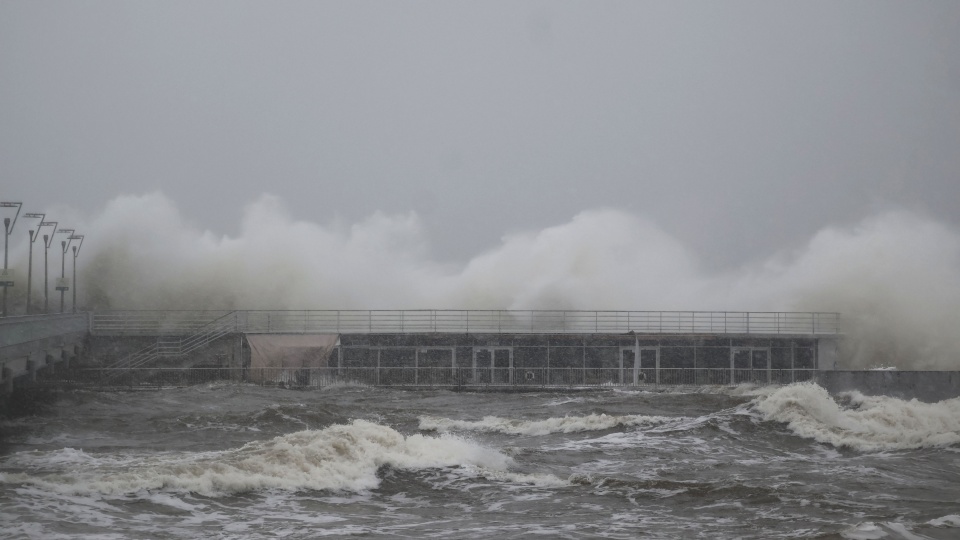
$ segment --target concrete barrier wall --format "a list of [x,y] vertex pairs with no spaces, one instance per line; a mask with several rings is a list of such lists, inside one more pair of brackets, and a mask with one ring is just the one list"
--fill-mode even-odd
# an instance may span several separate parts
[[822,371],[817,373],[817,383],[833,394],[840,392],[855,390],[868,395],[882,395],[905,399],[915,399],[926,402],[935,402],[960,397],[960,371]]
[[0,318],[0,350],[13,346],[59,336],[81,333],[85,335],[89,328],[89,315],[85,313],[79,314],[67,314],[41,315]]
[[60,365],[65,365],[72,359],[76,358],[82,348],[88,334],[89,318],[88,313],[80,314],[63,314],[10,317],[0,319],[0,394],[10,394],[18,383],[31,383],[36,379],[37,372]]

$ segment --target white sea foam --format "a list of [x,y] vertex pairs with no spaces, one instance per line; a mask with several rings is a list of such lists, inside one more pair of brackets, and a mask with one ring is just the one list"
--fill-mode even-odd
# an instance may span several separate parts
[[609,429],[620,426],[651,426],[660,425],[678,419],[674,417],[631,415],[590,414],[585,416],[571,416],[557,417],[540,420],[521,420],[492,416],[487,416],[478,421],[458,420],[440,417],[428,416],[420,416],[420,429],[441,432],[458,431],[495,432],[512,435],[545,435],[555,433],[569,433]]
[[935,527],[942,528],[960,528],[960,515],[953,514],[934,519],[929,521],[928,524]]
[[1,482],[31,484],[64,493],[99,493],[113,495],[136,493],[145,490],[167,490],[214,495],[264,489],[364,491],[379,486],[377,471],[382,465],[411,470],[439,467],[465,467],[479,475],[498,475],[516,480],[507,470],[513,460],[504,454],[452,435],[430,437],[417,434],[406,437],[389,427],[362,420],[356,420],[349,424],[331,426],[322,430],[297,432],[268,440],[249,443],[238,449],[204,454],[166,455],[145,459],[135,466],[123,468],[88,466],[81,471],[39,475],[24,474],[0,474]]
[[853,540],[878,540],[886,538],[892,538],[906,540],[922,540],[931,538],[921,534],[916,534],[907,523],[896,521],[894,522],[883,522],[879,523],[869,522],[862,522],[842,530],[840,534],[842,538]]
[[841,532],[841,537],[851,540],[878,540],[889,536],[882,527],[872,522],[862,522],[849,527]]
[[90,454],[78,449],[68,447],[48,452],[32,451],[17,453],[6,458],[3,463],[5,467],[39,471],[56,470],[61,470],[65,468],[71,468],[75,469],[102,466],[119,468],[129,466],[138,462],[137,456],[118,454],[100,455]]
[[847,447],[862,451],[881,451],[946,446],[960,443],[960,398],[933,403],[925,403],[914,400],[906,401],[884,396],[866,396],[858,392],[845,393],[843,397],[849,399],[849,405],[843,406],[831,397],[824,388],[812,383],[799,383],[777,389],[756,399],[753,405],[766,421],[785,422],[795,434],[839,447]]
[[463,468],[471,477],[479,477],[509,485],[520,486],[529,486],[545,488],[556,488],[569,486],[571,482],[559,478],[551,474],[535,473],[531,474],[489,469],[482,469],[468,466]]

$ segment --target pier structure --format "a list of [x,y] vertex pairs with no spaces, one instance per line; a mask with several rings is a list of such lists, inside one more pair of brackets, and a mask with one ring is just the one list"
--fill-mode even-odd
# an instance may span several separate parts
[[778,384],[812,380],[833,392],[852,390],[932,401],[960,397],[960,371],[844,371],[839,345],[843,337],[839,313],[810,313],[595,311],[359,310],[248,311],[244,310],[158,311],[154,309],[0,318],[0,406],[18,389],[41,387],[66,388],[143,389],[213,382],[230,382],[301,388],[349,384],[390,387],[477,389],[513,389],[619,387],[653,388],[689,385]]
[[653,311],[365,310],[237,311],[120,311],[91,314],[91,348],[112,380],[149,370],[172,377],[177,369],[230,369],[231,377],[260,383],[299,386],[356,383],[384,386],[505,387],[635,386],[693,384],[785,383],[811,379],[818,370],[832,369],[837,361],[838,341],[842,336],[839,313]]

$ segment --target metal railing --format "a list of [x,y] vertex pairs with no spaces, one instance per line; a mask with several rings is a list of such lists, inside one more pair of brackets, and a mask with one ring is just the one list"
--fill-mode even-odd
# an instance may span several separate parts
[[237,316],[236,312],[231,312],[208,323],[199,329],[192,335],[174,340],[168,339],[166,343],[168,350],[172,347],[174,355],[181,356],[190,353],[219,338],[236,331],[237,325]]
[[123,311],[107,311],[93,312],[92,317],[91,330],[94,334],[117,335],[177,335],[192,334],[211,322],[231,313],[231,310],[192,310],[188,311],[152,310],[125,310]]
[[211,342],[235,331],[237,327],[236,312],[227,312],[227,313],[203,325],[194,331],[192,335],[185,337],[159,335],[157,341],[109,366],[110,369],[141,367],[162,357],[180,357],[199,349]]
[[432,333],[587,334],[607,333],[682,334],[690,333],[725,334],[835,335],[841,333],[839,313],[825,312],[637,311],[463,310],[249,310],[221,311],[116,311],[94,312],[91,327],[95,335],[189,335],[199,332],[210,322],[235,314],[236,320],[235,331],[247,333]]
[[816,369],[770,370],[687,368],[645,370],[642,377],[635,377],[632,369],[608,368],[498,368],[446,367],[416,368],[409,367],[345,368],[330,367],[297,369],[283,368],[177,368],[85,369],[45,376],[47,384],[73,385],[96,388],[135,387],[140,388],[182,386],[215,383],[239,383],[281,387],[318,388],[341,385],[360,385],[380,387],[439,388],[535,388],[717,386],[744,384],[785,384],[816,379]]

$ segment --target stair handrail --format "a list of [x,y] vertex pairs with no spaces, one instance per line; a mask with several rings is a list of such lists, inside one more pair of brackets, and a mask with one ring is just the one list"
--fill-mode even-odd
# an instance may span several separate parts
[[[180,339],[174,353],[165,356],[182,356],[187,353],[191,352],[228,333],[237,326],[237,311],[232,311],[203,325],[193,335]],[[165,336],[157,336],[156,341],[106,368],[110,370],[116,370],[137,368],[160,358],[160,343]]]
[[[194,334],[180,340],[180,356],[196,350],[205,345],[229,333],[238,331],[238,316],[236,311],[231,312],[208,323],[202,327]],[[233,320],[228,320],[231,316]]]

